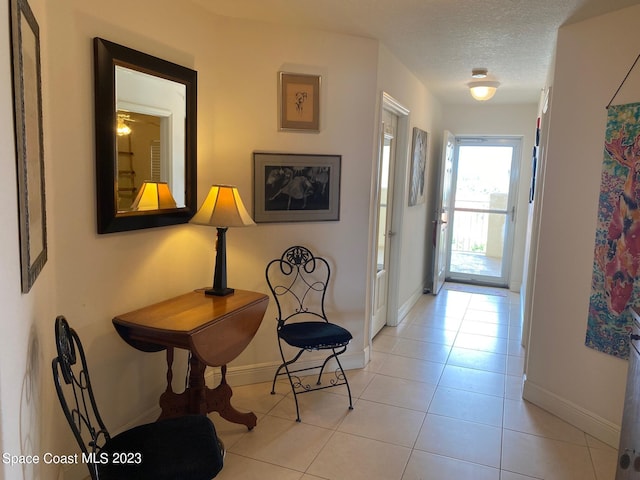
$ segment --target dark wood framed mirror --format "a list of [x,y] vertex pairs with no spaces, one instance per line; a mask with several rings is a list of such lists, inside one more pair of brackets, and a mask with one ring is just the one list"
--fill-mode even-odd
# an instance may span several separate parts
[[[197,131],[197,71],[99,38],[94,38],[96,169],[97,205],[97,227],[100,234],[187,223],[197,210],[197,162],[196,153]],[[145,191],[155,191],[155,202],[149,202]]]

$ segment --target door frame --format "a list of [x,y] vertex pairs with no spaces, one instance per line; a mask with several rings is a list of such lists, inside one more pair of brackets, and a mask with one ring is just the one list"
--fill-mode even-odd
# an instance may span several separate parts
[[[392,225],[394,210],[394,197],[395,161],[397,146],[398,115],[384,108],[381,113],[381,143],[379,148],[378,165],[378,187],[377,191],[379,200],[376,206],[376,217],[378,221],[376,225],[377,257],[373,294],[373,308],[371,318],[371,336],[375,337],[382,328],[387,325],[389,290],[389,268],[391,260],[391,248],[394,242],[395,232]],[[384,206],[382,200],[383,184],[387,184]],[[384,246],[381,253],[381,240]],[[380,253],[383,257],[381,262]]]
[[[381,95],[378,112],[378,129],[373,160],[370,205],[377,206],[379,202],[380,158],[384,135],[382,128],[382,111],[386,109],[398,117],[398,123],[396,141],[396,153],[393,180],[393,208],[392,221],[389,229],[396,232],[390,246],[387,300],[387,325],[397,326],[399,322],[398,315],[398,287],[399,273],[397,268],[400,257],[400,247],[402,239],[402,227],[405,205],[402,200],[405,195],[406,173],[409,143],[408,139],[410,110],[405,107],[388,93],[383,91]],[[377,208],[370,208],[369,244],[368,248],[369,256],[367,291],[367,336],[370,343],[372,339],[371,335],[374,310],[374,297],[377,266],[377,237],[378,227]]]

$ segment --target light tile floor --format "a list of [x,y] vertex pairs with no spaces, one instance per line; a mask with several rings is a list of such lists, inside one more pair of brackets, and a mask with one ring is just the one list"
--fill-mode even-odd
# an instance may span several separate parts
[[295,423],[295,407],[287,384],[280,384],[275,395],[270,395],[270,383],[235,387],[233,401],[235,408],[254,411],[258,416],[258,426],[249,433],[244,426],[228,423],[215,414],[211,416],[227,448],[225,466],[218,479],[251,479],[446,480],[614,480],[617,453],[614,449],[522,399],[521,389],[524,352],[520,344],[521,334],[518,295],[504,291],[503,296],[443,289],[439,296],[424,295],[399,327],[384,327],[374,340],[371,363],[365,368],[348,372],[354,398],[354,410],[349,411],[345,387],[300,396],[302,423]]

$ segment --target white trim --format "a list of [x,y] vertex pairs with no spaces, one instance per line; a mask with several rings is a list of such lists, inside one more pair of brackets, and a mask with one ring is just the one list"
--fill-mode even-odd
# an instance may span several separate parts
[[[233,386],[237,386],[268,382],[272,381],[276,370],[281,362],[279,361],[243,366],[233,367],[229,367],[227,371],[227,382]],[[369,360],[369,350],[367,347],[364,351],[350,353],[348,352],[340,356],[340,360],[345,370],[350,370],[363,368]],[[219,384],[219,369],[213,368],[208,368],[205,377],[205,383],[211,386]],[[308,360],[296,362],[297,368],[307,368],[318,364],[318,361]],[[328,371],[332,371],[336,367],[329,364]]]
[[617,449],[618,447],[621,427],[533,383],[525,379],[523,393],[523,398],[535,404],[601,441]]
[[398,309],[397,317],[398,319],[398,323],[399,325],[409,312],[415,305],[424,293],[425,286],[423,286],[413,292],[410,296]]
[[391,111],[399,116],[409,116],[410,110],[404,106],[394,98],[386,92],[382,92],[382,101],[384,106],[387,110]]
[[[398,233],[391,246],[390,257],[390,263],[392,267],[389,272],[388,284],[390,287],[387,294],[387,325],[396,326],[401,319],[397,317],[398,309],[398,293],[397,288],[399,275],[398,268],[399,264],[402,226],[404,215],[404,201],[406,178],[406,173],[402,175],[394,174],[393,199],[393,223],[389,228]],[[382,122],[382,111],[387,110],[398,116],[398,127],[396,137],[396,156],[394,169],[395,173],[406,172],[406,168],[409,149],[409,118],[410,110],[404,106],[390,95],[383,91],[381,95],[378,113],[378,125]],[[369,226],[369,243],[368,248],[369,258],[366,300],[366,310],[367,326],[365,330],[368,338],[367,347],[371,346],[371,329],[375,310],[374,306],[375,276],[377,261],[377,217],[372,209],[370,213]],[[377,138],[373,163],[370,199],[371,205],[378,205],[378,193],[377,189],[379,172],[379,161],[381,138]],[[385,132],[379,131],[378,137],[382,136]]]

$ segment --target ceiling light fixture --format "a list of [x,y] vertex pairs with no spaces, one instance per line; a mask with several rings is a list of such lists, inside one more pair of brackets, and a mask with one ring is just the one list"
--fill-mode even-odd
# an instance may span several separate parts
[[489,71],[485,68],[475,68],[473,69],[472,70],[472,78],[477,79],[486,78]]
[[474,68],[472,71],[472,78],[475,79],[471,81],[466,85],[469,87],[471,96],[478,101],[485,101],[491,99],[494,95],[500,83],[493,80],[487,80],[488,76],[488,70],[485,68]]
[[130,121],[129,115],[122,114],[118,114],[117,121],[117,127],[116,131],[118,136],[126,136],[131,134],[131,128],[125,122]]

